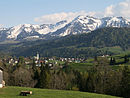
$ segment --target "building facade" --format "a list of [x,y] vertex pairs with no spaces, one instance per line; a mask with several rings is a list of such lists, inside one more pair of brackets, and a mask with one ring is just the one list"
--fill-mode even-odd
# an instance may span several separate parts
[[0,88],[4,87],[3,86],[3,70],[4,69],[0,68]]

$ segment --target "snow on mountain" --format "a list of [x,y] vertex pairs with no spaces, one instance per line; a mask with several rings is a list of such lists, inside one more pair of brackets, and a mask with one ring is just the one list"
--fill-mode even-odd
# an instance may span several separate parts
[[18,36],[19,35],[23,35],[21,34],[26,32],[28,36],[26,37],[29,38],[35,38],[33,37],[28,37],[30,36],[34,36],[35,31],[36,32],[40,35],[45,35],[51,32],[55,32],[56,30],[61,28],[65,26],[67,23],[67,21],[63,21],[59,22],[55,24],[50,24],[36,25],[26,24],[22,25],[22,24],[9,28],[8,32],[7,30],[7,36],[8,34],[7,38],[10,39],[15,39],[16,40]]
[[0,31],[5,30],[7,30],[7,28],[0,28]]
[[122,17],[107,17],[101,18],[101,19],[89,16],[87,16],[81,15],[83,16],[79,16],[74,19],[70,21],[64,20],[59,22],[55,24],[44,24],[40,25],[24,24],[22,26],[22,24],[9,28],[0,28],[0,41],[5,39],[6,40],[10,39],[13,40],[33,39],[39,39],[44,38],[44,39],[52,37],[59,37],[69,35],[73,35],[82,33],[86,33],[90,32],[99,28],[110,27],[130,27],[130,21],[127,20]]
[[102,18],[102,20],[104,23],[106,27],[129,27],[130,26],[130,22],[122,17],[105,17],[107,18]]
[[23,25],[19,25],[11,28],[10,29],[7,33],[9,35],[6,37],[11,39],[12,38],[17,38],[18,34],[20,33],[22,29],[21,30],[22,26]]
[[[96,28],[100,26],[102,22],[101,21],[100,19],[88,16],[79,16],[75,19],[76,20],[72,22],[76,22],[76,21],[81,23],[82,24],[86,25],[87,26],[91,26],[89,27],[94,26],[93,28]],[[92,28],[92,30],[93,30],[93,29]]]
[[69,25],[68,27],[64,27],[67,29],[64,31],[60,31],[63,32],[58,35],[60,36],[65,36],[69,34],[75,34],[84,33],[95,30],[95,29],[99,28],[102,23],[102,21],[100,19],[88,16],[79,16],[73,20]]
[[57,31],[53,33],[53,35],[58,36],[65,36],[71,34],[75,34],[86,33],[90,32],[99,28],[110,27],[130,27],[130,22],[122,17],[108,17],[102,18],[100,19],[88,16],[79,16],[77,17],[70,23],[63,28],[62,28]]
[[40,25],[40,28],[35,28],[36,31],[41,34],[45,34],[43,35],[50,33],[50,32],[54,32],[59,29],[65,26],[68,22],[65,20],[63,21],[61,21],[55,24],[48,24]]

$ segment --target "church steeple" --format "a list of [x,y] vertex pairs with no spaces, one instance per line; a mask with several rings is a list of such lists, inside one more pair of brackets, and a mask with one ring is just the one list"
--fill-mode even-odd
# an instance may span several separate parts
[[36,58],[38,61],[40,57],[38,51],[37,54]]

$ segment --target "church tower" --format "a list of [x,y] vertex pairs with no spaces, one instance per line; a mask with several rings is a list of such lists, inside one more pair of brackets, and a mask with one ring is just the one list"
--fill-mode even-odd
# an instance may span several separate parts
[[40,57],[38,52],[36,58],[38,60],[39,60],[39,56]]

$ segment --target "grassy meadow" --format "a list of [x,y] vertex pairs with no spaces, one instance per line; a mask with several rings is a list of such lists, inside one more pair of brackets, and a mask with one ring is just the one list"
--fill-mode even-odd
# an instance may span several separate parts
[[[118,97],[107,95],[97,94],[93,93],[81,92],[77,91],[73,91],[57,90],[45,89],[29,88],[21,87],[17,87],[9,86],[11,87],[7,87],[0,89],[0,98],[120,98]],[[32,95],[24,96],[19,96],[19,93],[22,91],[32,91],[33,94]]]

